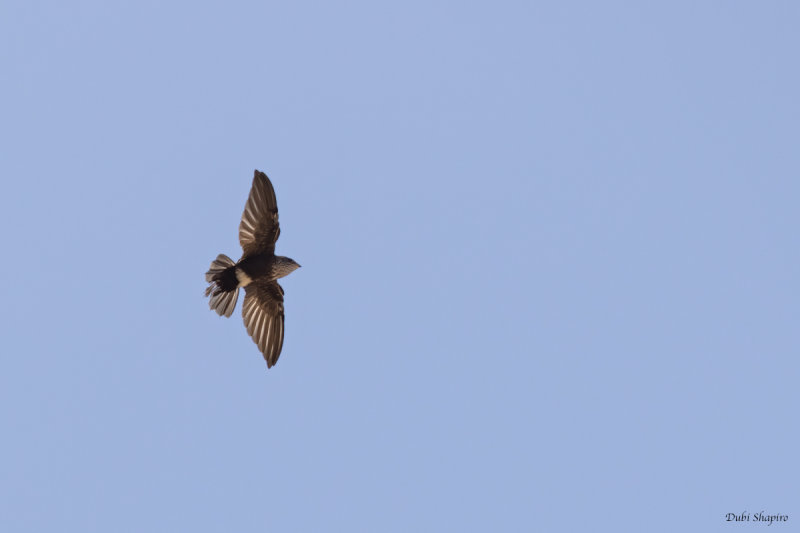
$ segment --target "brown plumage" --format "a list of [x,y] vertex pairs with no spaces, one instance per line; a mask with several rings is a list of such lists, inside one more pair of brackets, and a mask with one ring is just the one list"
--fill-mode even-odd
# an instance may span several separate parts
[[239,228],[239,241],[244,253],[237,263],[221,253],[211,264],[205,280],[210,283],[205,295],[210,297],[209,307],[222,316],[230,317],[235,307],[240,286],[246,290],[242,311],[245,327],[263,355],[269,369],[276,363],[282,349],[284,334],[284,291],[276,280],[289,274],[301,266],[291,259],[274,254],[275,244],[280,234],[277,204],[274,189],[267,175],[256,169],[252,185]]

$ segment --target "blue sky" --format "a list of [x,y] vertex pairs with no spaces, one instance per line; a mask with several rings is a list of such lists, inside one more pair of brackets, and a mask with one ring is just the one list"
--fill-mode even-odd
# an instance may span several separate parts
[[[798,311],[799,77],[797,67],[799,9],[795,2],[351,2],[10,2],[0,5],[0,52],[3,82],[0,221],[4,249],[2,322],[0,528],[6,531],[730,531],[725,513],[782,513],[798,521]],[[238,257],[237,229],[255,167],[271,175],[277,194],[283,233],[276,249],[304,266],[286,279],[286,334],[281,360],[269,372],[236,313],[225,320],[207,309],[203,275],[218,252]]]

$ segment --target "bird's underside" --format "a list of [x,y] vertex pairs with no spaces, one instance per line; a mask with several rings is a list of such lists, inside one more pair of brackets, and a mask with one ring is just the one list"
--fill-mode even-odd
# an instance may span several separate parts
[[276,364],[281,352],[284,338],[284,291],[276,280],[299,267],[292,259],[274,255],[275,244],[280,234],[277,205],[273,187],[265,173],[256,170],[251,189],[239,227],[239,241],[244,253],[238,263],[221,254],[215,259],[206,275],[206,281],[210,283],[205,296],[210,296],[209,307],[222,316],[230,317],[235,309],[240,287],[245,289],[245,295],[242,310],[243,320],[248,333],[261,351],[269,368]]

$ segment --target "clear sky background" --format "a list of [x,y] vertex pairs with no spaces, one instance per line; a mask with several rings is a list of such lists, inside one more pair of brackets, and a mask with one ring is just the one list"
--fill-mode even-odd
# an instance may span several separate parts
[[[725,513],[788,513],[790,521],[771,530],[800,528],[798,436],[800,121],[800,6],[787,0],[764,2],[204,2],[6,1],[0,4],[2,302],[0,529],[10,532],[491,531],[731,531]],[[218,252],[239,257],[237,229],[255,167],[268,173],[276,187],[282,230],[277,250],[304,266],[286,279],[286,337],[280,363],[269,372],[237,313],[227,320],[208,310],[203,275]]]

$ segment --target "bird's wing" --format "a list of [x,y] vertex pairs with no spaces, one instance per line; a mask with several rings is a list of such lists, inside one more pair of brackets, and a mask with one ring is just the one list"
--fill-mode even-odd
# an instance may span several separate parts
[[244,323],[249,334],[262,353],[269,368],[275,365],[281,352],[284,335],[284,321],[283,288],[275,281],[256,280],[245,287],[245,296],[242,312]]
[[239,229],[239,238],[244,257],[257,253],[273,252],[275,243],[279,237],[280,231],[278,219],[278,211],[275,193],[269,178],[262,172],[256,170],[251,189],[243,214]]

